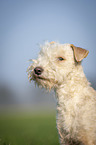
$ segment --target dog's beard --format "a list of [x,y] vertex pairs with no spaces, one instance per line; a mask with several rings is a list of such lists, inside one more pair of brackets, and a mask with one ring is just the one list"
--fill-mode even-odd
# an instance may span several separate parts
[[34,84],[41,88],[44,88],[50,91],[53,87],[54,89],[57,84],[57,81],[53,81],[55,80],[51,78],[51,79],[48,78],[41,75],[40,76],[36,75],[33,73],[30,79],[31,82],[32,80],[36,83]]

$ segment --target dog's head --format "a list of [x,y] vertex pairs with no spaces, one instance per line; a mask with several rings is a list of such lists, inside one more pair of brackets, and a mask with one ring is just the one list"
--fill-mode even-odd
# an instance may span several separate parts
[[43,46],[41,46],[41,50],[37,59],[38,60],[33,60],[33,62],[28,68],[28,78],[31,80],[29,81],[33,80],[39,85],[46,88],[50,88],[49,89],[53,87],[53,88],[61,84],[68,78],[69,74],[70,74],[75,70],[76,70],[75,68],[80,65],[82,60],[88,55],[89,51],[86,50],[79,47],[76,47],[72,44],[61,44],[54,42],[48,43],[48,42]]

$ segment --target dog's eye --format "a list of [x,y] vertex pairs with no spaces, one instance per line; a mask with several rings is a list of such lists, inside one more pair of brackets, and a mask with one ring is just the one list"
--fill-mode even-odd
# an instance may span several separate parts
[[63,61],[65,59],[62,57],[58,57],[58,60]]

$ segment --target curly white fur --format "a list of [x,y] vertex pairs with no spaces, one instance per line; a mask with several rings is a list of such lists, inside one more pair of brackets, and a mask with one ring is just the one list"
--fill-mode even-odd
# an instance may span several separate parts
[[[28,71],[28,78],[31,80],[35,80],[35,81],[38,85],[48,89],[50,90],[52,88],[54,89],[56,93],[57,103],[57,126],[58,132],[60,139],[60,143],[63,145],[70,145],[75,144],[75,145],[79,144],[90,145],[96,145],[96,92],[90,85],[85,76],[81,65],[81,61],[77,61],[75,60],[74,51],[76,50],[73,50],[70,44],[61,44],[54,42],[48,43],[50,42],[46,42],[44,46],[40,46],[42,48],[40,52],[37,60],[33,60],[33,63],[29,66]],[[39,67],[43,68],[43,72],[42,73],[39,77],[34,75],[34,68]],[[80,47],[80,51],[79,54],[82,50]],[[61,61],[60,58],[64,58]]]

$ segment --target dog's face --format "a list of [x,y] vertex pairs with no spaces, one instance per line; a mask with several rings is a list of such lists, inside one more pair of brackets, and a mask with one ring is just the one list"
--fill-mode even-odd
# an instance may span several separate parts
[[[87,56],[88,52],[88,51],[85,50],[80,48],[78,48],[82,50],[79,50],[79,55],[77,52],[78,49],[73,45],[68,44],[50,43],[46,43],[42,48],[40,52],[37,60],[33,60],[33,64],[30,65],[28,69],[28,76],[30,80],[34,80],[37,84],[42,86],[43,87],[48,88],[50,89],[55,87],[61,84],[62,84],[62,82],[66,81],[67,78],[70,73],[74,71],[74,69],[79,61],[79,64],[83,58]],[[86,53],[85,55],[80,52],[86,51]],[[82,58],[80,57],[80,53],[82,54]]]

